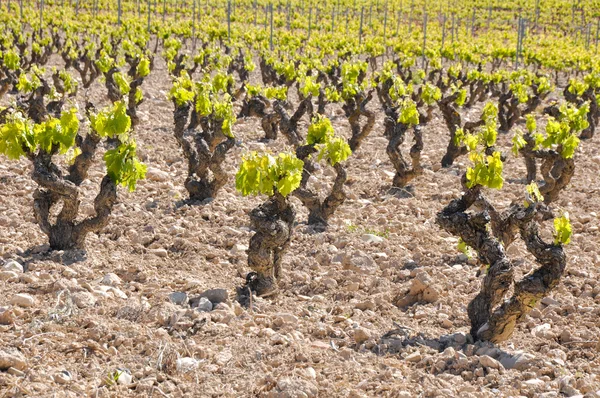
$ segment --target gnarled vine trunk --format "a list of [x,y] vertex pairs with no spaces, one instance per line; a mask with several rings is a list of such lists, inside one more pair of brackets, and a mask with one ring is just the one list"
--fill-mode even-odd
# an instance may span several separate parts
[[261,297],[275,292],[282,272],[282,259],[290,244],[295,216],[295,211],[287,199],[277,192],[273,196],[250,212],[250,218],[255,234],[251,237],[248,252],[248,265],[254,271],[247,276],[247,287]]
[[344,202],[346,198],[344,187],[347,178],[347,174],[342,164],[338,163],[333,166],[336,171],[336,177],[330,192],[324,199],[321,199],[317,193],[307,187],[309,177],[315,169],[313,162],[308,158],[318,151],[313,145],[306,145],[297,148],[296,153],[297,158],[303,160],[304,166],[300,187],[295,190],[293,194],[298,198],[309,211],[308,220],[308,224],[324,229],[327,227],[329,219],[334,213]]
[[[466,190],[465,194],[459,199],[454,200],[437,215],[436,221],[443,229],[452,234],[458,236],[477,252],[480,261],[489,265],[480,293],[468,304],[468,314],[471,321],[471,335],[477,340],[487,340],[496,343],[509,339],[513,332],[517,322],[533,309],[537,302],[547,295],[558,283],[565,269],[566,259],[562,246],[546,243],[540,238],[536,221],[537,204],[532,204],[528,207],[513,204],[504,214],[499,214],[481,193],[481,185]],[[513,284],[513,264],[504,250],[516,239],[517,232],[525,242],[527,249],[541,266],[533,272],[514,284],[514,294],[506,301],[505,296]],[[471,206],[476,203],[483,205],[484,211],[476,213],[467,212]],[[486,227],[491,222],[492,229]]]
[[[225,137],[221,132],[223,120],[216,120],[206,117],[199,118],[193,108],[190,125],[186,130],[186,126],[189,116],[191,105],[177,106],[174,114],[175,120],[175,129],[174,134],[177,141],[181,147],[188,162],[188,176],[185,182],[185,187],[189,194],[191,199],[201,201],[215,197],[217,193],[226,183],[229,177],[222,166],[228,151],[235,145],[235,139],[231,137]],[[185,136],[186,132],[194,133],[192,139]],[[192,131],[200,124],[202,131],[198,132]]]

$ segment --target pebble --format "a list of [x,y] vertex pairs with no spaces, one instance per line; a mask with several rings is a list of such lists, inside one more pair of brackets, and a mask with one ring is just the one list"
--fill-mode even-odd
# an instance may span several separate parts
[[1,268],[5,271],[12,271],[18,273],[23,273],[24,269],[22,265],[16,261],[12,260],[10,260]]
[[479,357],[479,363],[483,366],[488,368],[497,369],[503,369],[503,365],[498,361],[487,355],[482,355],[484,356]]
[[187,373],[194,370],[198,368],[200,361],[196,359],[189,357],[183,357],[178,359],[177,358],[176,365],[177,371],[183,373]]
[[187,293],[183,292],[173,292],[168,296],[170,301],[175,304],[178,305],[184,305],[188,303],[189,299]]
[[210,300],[205,297],[201,297],[197,304],[194,308],[196,308],[197,311],[202,312],[209,312],[213,309],[213,305]]
[[82,292],[77,292],[72,294],[72,299],[74,304],[79,308],[87,308],[95,306],[97,300],[93,294],[85,291],[80,291]]
[[354,339],[358,345],[362,344],[363,343],[371,338],[370,332],[368,330],[358,327],[360,328],[355,329],[354,334]]
[[117,372],[117,384],[122,385],[128,385],[132,383],[133,379],[133,378],[129,371],[121,369],[117,369],[116,374]]
[[71,373],[65,370],[64,370],[60,372],[56,374],[55,374],[53,378],[56,383],[61,384],[66,384],[72,381],[72,377]]
[[247,245],[239,244],[235,244],[230,251],[232,255],[241,254],[246,254],[249,248]]
[[13,271],[0,271],[0,280],[5,281],[14,280],[18,279],[19,275],[17,272]]
[[405,359],[406,361],[416,363],[416,362],[420,362],[422,360],[422,356],[420,352],[418,352],[418,351],[408,355]]
[[35,299],[30,295],[21,293],[19,294],[15,294],[11,299],[10,303],[21,307],[32,307],[35,303]]
[[381,237],[373,234],[364,234],[361,236],[361,240],[364,242],[372,244],[375,244],[384,242],[384,238]]
[[168,252],[166,249],[162,248],[157,248],[159,249],[153,249],[149,250],[149,253],[161,258],[167,258],[168,256]]
[[102,278],[101,283],[102,285],[111,286],[117,286],[121,284],[122,282],[121,280],[116,274],[112,273],[108,273]]
[[15,350],[11,352],[3,350],[0,350],[0,372],[9,369],[11,367],[22,371],[26,369],[27,367],[26,361],[22,354]]
[[229,301],[229,293],[227,289],[216,288],[214,289],[210,289],[200,294],[199,298],[205,298],[209,300],[213,304],[215,304]]
[[169,173],[166,172],[154,167],[148,167],[146,174],[146,178],[151,181],[162,182],[169,181],[170,177]]

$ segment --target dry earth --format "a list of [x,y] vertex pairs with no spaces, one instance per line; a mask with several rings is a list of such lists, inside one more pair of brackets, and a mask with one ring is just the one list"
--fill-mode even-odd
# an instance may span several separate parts
[[[165,98],[170,83],[162,60],[144,85],[146,101],[141,107],[143,122],[136,134],[141,156],[150,168],[146,181],[140,182],[136,192],[121,191],[110,225],[100,234],[87,237],[87,254],[47,252],[46,239],[32,218],[32,195],[35,189],[28,162],[0,160],[0,397],[119,397],[134,396],[153,397],[256,396],[279,397],[435,397],[517,397],[600,396],[599,360],[600,308],[598,205],[600,197],[600,137],[582,144],[577,154],[575,178],[555,206],[570,212],[574,230],[573,242],[567,247],[568,269],[558,288],[519,324],[510,342],[497,346],[471,342],[466,307],[481,286],[476,264],[456,254],[457,239],[440,230],[434,223],[435,213],[460,194],[459,183],[467,158],[447,170],[438,167],[448,139],[439,115],[425,130],[424,174],[414,181],[414,197],[389,193],[393,168],[386,156],[381,111],[372,134],[348,162],[348,199],[335,215],[327,232],[315,233],[305,224],[306,212],[295,198],[298,224],[285,263],[282,291],[276,298],[256,301],[254,310],[242,309],[235,301],[235,287],[242,284],[247,271],[245,250],[251,235],[247,213],[264,198],[245,198],[235,192],[233,178],[214,201],[201,206],[184,204],[186,164],[172,134],[172,104]],[[257,120],[241,120],[234,128],[240,143],[230,153],[226,166],[232,177],[243,153],[248,150],[284,150],[284,142],[259,143],[262,133]],[[525,169],[522,160],[508,156],[505,189],[490,196],[500,207],[523,197]],[[508,250],[523,276],[536,265],[520,241]],[[201,312],[184,303],[209,289],[221,289],[211,295],[213,311]],[[101,161],[91,174],[84,210],[89,214],[103,170]],[[421,301],[402,309],[392,304],[394,297],[412,293]],[[312,184],[325,187],[332,182],[332,172],[326,168],[315,174]],[[338,133],[348,134],[348,126],[339,108],[332,115]],[[103,88],[97,83],[91,98],[106,104]],[[500,136],[501,147],[508,153],[510,136]],[[551,221],[543,229],[550,238]],[[11,259],[24,266],[21,272]]]

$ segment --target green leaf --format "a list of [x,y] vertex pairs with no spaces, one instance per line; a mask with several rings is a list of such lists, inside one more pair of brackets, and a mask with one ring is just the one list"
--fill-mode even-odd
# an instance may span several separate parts
[[113,74],[113,78],[121,94],[121,95],[125,95],[129,93],[130,91],[130,84],[131,82],[129,76],[128,76],[121,72],[117,72]]
[[0,153],[8,157],[9,159],[16,160],[25,155],[25,151],[30,151],[35,149],[33,127],[33,122],[27,119],[19,112],[9,115],[7,122],[0,126]]
[[127,106],[125,101],[118,101],[113,104],[111,108],[106,108],[95,115],[91,115],[90,120],[92,129],[98,134],[103,137],[119,137],[121,141],[125,141],[128,133],[131,127],[131,122],[130,118],[127,114]]
[[308,145],[324,144],[326,142],[334,136],[334,130],[331,121],[326,117],[322,115],[317,114],[313,119],[309,127],[306,140]]
[[557,245],[562,244],[566,244],[570,243],[570,239],[572,234],[572,228],[570,223],[569,214],[566,212],[564,212],[561,217],[554,218],[554,244]]
[[143,164],[139,162],[136,156],[136,145],[134,140],[126,143],[122,143],[119,147],[107,151],[104,156],[104,160],[107,168],[107,175],[112,179],[114,183],[126,187],[131,191],[134,191],[138,180],[145,178],[147,167]]
[[136,75],[140,77],[146,77],[150,72],[150,62],[151,61],[146,58],[142,58],[138,64],[137,68],[136,69]]
[[276,158],[268,154],[259,155],[255,152],[250,152],[243,157],[242,162],[236,176],[236,189],[241,192],[243,196],[252,195],[265,194],[270,196],[273,195],[276,189],[281,195],[286,196],[299,187],[302,177],[303,167],[304,163],[293,154],[289,153],[280,153]]

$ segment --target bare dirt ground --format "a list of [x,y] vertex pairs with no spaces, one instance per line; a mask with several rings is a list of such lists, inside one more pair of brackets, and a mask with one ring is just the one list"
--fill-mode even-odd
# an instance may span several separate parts
[[[28,162],[0,160],[0,267],[16,260],[26,272],[2,270],[0,285],[0,397],[127,397],[194,397],[215,396],[238,397],[421,397],[517,397],[600,396],[599,319],[600,307],[598,205],[600,197],[600,137],[583,143],[577,153],[575,177],[554,207],[570,212],[574,231],[572,243],[566,247],[569,268],[557,289],[520,323],[510,341],[502,345],[472,344],[466,306],[479,290],[481,278],[476,276],[478,265],[457,255],[456,239],[434,225],[435,214],[460,193],[459,179],[469,161],[464,156],[449,170],[438,167],[449,138],[440,116],[424,129],[424,174],[414,181],[414,197],[389,193],[393,169],[385,152],[381,110],[373,133],[348,161],[348,199],[333,218],[326,233],[315,233],[305,224],[307,213],[295,198],[298,222],[285,263],[281,293],[273,299],[258,299],[253,310],[241,308],[235,301],[235,291],[248,271],[245,250],[251,235],[247,213],[265,198],[244,198],[235,191],[233,177],[242,154],[248,150],[285,150],[284,137],[270,143],[258,142],[263,135],[258,120],[239,120],[234,130],[240,143],[230,153],[226,165],[232,179],[213,202],[203,205],[184,204],[186,163],[172,135],[172,104],[165,98],[170,84],[162,60],[143,86],[146,100],[141,107],[142,123],[136,134],[140,154],[151,170],[133,194],[122,189],[109,226],[100,234],[87,237],[87,254],[47,252],[46,239],[32,217],[32,195],[35,189]],[[498,207],[523,198],[525,168],[522,160],[509,155],[505,169],[506,184],[502,191],[488,193]],[[171,293],[183,292],[191,299],[212,288],[225,289],[229,297],[212,297],[213,310],[205,313],[170,300]],[[537,266],[518,240],[508,251],[518,265],[519,278]],[[424,287],[439,292],[439,298],[399,309],[392,301],[411,292],[421,299]],[[100,161],[92,172],[83,208],[87,215],[93,211],[92,201],[104,169]],[[340,110],[333,107],[331,115],[338,133],[348,135],[348,125]],[[330,185],[333,173],[324,167],[311,183],[318,187]],[[91,98],[106,104],[103,87],[97,82]],[[33,303],[13,304],[17,294],[31,295]],[[511,137],[502,134],[499,145],[508,155]],[[544,228],[546,239],[551,239],[551,220]]]

